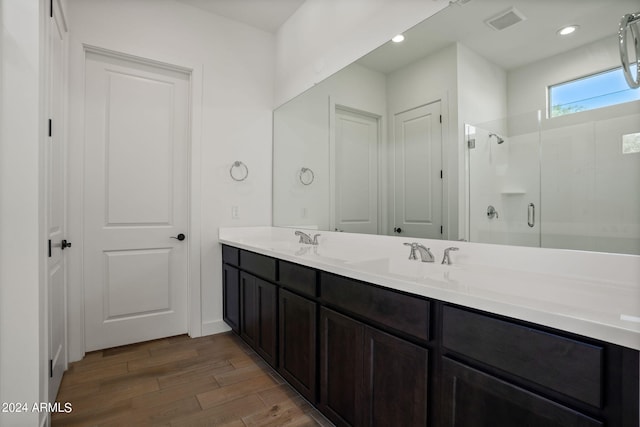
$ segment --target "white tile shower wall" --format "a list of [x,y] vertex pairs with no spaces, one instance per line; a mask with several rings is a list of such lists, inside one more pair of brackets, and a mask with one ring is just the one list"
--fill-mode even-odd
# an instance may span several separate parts
[[[452,239],[468,236],[465,231],[468,227],[467,213],[469,202],[469,190],[465,172],[465,153],[468,149],[465,139],[464,128],[465,124],[477,124],[498,118],[506,117],[507,108],[506,79],[506,72],[500,67],[481,56],[461,43],[457,43],[457,91],[458,97],[456,126],[458,130],[457,143],[448,163],[450,171],[456,171],[453,178],[449,183],[449,187],[452,192],[451,200],[456,202],[458,206],[456,217],[450,216],[457,221],[451,223],[450,227],[455,231],[454,225],[460,231],[458,236],[450,235]],[[506,124],[498,120],[486,129],[506,137],[507,133]],[[499,156],[509,149],[504,144],[498,145],[493,141],[491,154],[495,154]],[[504,221],[492,221],[489,225],[500,228],[506,225]],[[495,168],[492,164],[491,168],[499,177],[503,176],[504,168]],[[504,157],[492,159],[496,166],[504,164]],[[468,212],[468,215],[483,215],[483,210]],[[480,217],[482,221],[486,221],[486,215]]]
[[[201,182],[191,184],[200,188],[201,244],[201,292],[203,333],[212,332],[224,327],[222,320],[220,248],[217,244],[218,226],[271,224],[271,150],[273,91],[275,56],[275,36],[271,34],[172,0],[119,0],[113,1],[91,0],[70,0],[69,4],[71,36],[70,68],[71,94],[71,117],[82,117],[83,77],[82,43],[179,65],[200,66],[202,74],[202,129],[193,129],[194,136],[200,134],[201,148],[200,158]],[[82,122],[71,119],[70,195],[72,199],[69,222],[74,227],[70,232],[79,237],[81,221],[79,195],[81,194]],[[81,330],[77,327],[84,321],[78,307],[82,307],[80,260],[75,258],[70,269],[70,315],[69,324],[72,360],[81,356]],[[249,167],[249,178],[243,182],[234,182],[228,174],[234,160],[242,160]],[[232,219],[232,206],[238,206],[238,219]]]
[[614,35],[573,50],[511,71],[508,75],[510,115],[515,115],[539,110],[543,112],[541,140],[541,208],[539,218],[542,222],[541,246],[640,254],[640,193],[636,190],[640,177],[640,154],[622,154],[622,135],[640,132],[640,102],[637,101],[545,120],[546,90],[548,86],[619,66],[618,46]]

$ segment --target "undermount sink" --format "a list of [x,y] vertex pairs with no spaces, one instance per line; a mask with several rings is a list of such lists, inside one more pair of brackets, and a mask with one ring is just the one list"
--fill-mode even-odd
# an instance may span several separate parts
[[445,265],[437,263],[427,263],[416,260],[393,258],[380,258],[370,260],[350,262],[348,264],[354,267],[373,274],[392,275],[405,277],[415,279],[430,279],[442,281],[446,281],[455,280],[455,275],[460,272],[460,267],[455,265]]

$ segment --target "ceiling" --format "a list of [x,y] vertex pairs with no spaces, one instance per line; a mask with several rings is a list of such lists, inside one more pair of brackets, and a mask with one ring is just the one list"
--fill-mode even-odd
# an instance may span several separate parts
[[[514,69],[550,56],[558,54],[615,34],[622,15],[639,11],[638,0],[471,0],[463,5],[453,4],[406,32],[406,40],[398,44],[389,42],[358,61],[364,66],[386,73],[403,67],[456,41],[461,43],[506,70]],[[525,15],[526,20],[500,31],[490,28],[485,21],[512,7]],[[569,24],[578,24],[581,28],[572,35],[561,38],[556,34],[557,30]]]
[[176,0],[182,3],[190,5],[227,18],[235,20],[256,28],[272,33],[275,33],[280,26],[303,4],[305,0]]

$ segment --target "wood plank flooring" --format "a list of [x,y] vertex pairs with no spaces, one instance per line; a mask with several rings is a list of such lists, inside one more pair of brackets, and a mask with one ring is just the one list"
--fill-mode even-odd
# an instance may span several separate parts
[[270,367],[233,333],[226,333],[193,339],[185,335],[88,353],[82,361],[73,363],[64,375],[56,402],[72,403],[71,413],[55,413],[52,417],[52,426],[238,426],[332,426],[330,422],[296,392]]

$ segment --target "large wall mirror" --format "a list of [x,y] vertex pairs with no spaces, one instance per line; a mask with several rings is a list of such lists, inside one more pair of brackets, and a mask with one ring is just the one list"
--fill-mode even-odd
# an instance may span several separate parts
[[[404,42],[389,42],[274,111],[273,196],[273,225],[324,230],[430,238],[635,254],[640,254],[640,89],[630,89],[621,72],[617,31],[622,15],[639,11],[637,0],[459,0],[404,34]],[[562,35],[564,27],[575,26],[573,33]]]

